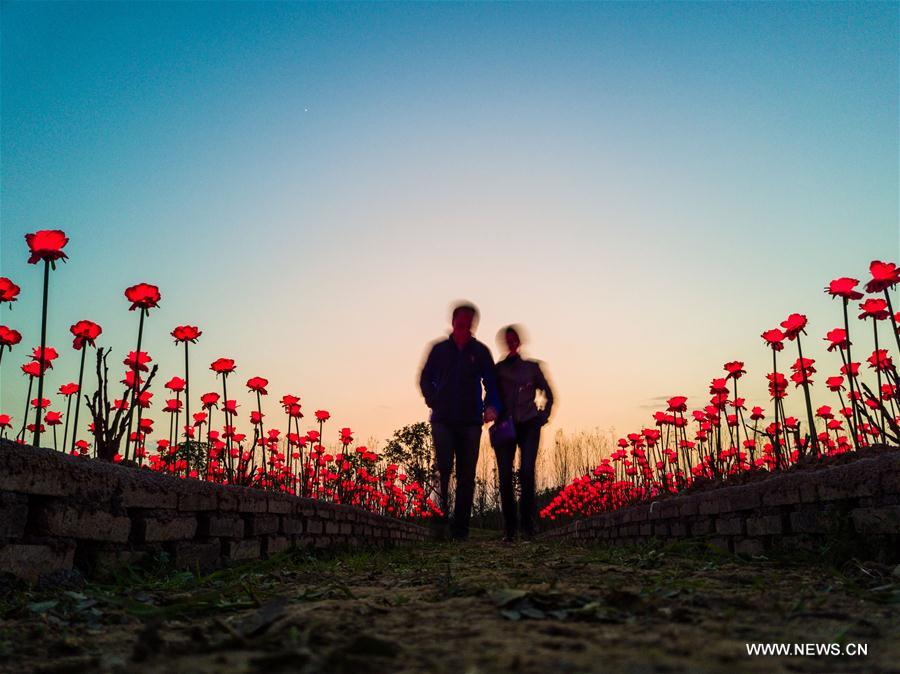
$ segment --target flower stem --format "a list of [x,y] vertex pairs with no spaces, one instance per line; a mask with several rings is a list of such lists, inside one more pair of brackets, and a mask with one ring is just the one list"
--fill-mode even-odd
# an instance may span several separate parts
[[843,298],[843,312],[845,328],[845,333],[847,340],[847,373],[849,388],[849,396],[852,413],[852,434],[855,449],[858,451],[859,447],[858,430],[859,425],[854,390],[853,364],[850,346],[851,344],[849,337],[848,298]]
[[76,442],[78,433],[78,423],[80,406],[80,402],[82,394],[81,387],[82,388],[85,359],[86,345],[82,344],[78,383],[78,387],[73,424],[73,434],[71,446],[71,451],[74,452]]
[[137,398],[138,382],[140,367],[140,355],[145,309],[140,307],[139,326],[137,344],[137,349],[133,366],[133,377],[129,407],[128,412],[128,421],[124,459],[128,461],[129,455],[129,449],[131,441],[133,415],[136,398]]
[[[818,443],[814,418],[812,410],[812,405],[809,390],[809,382],[803,360],[802,348],[800,336],[798,333],[797,338],[797,343],[803,380],[803,385],[807,415],[807,420],[809,431],[809,435],[812,446],[818,458]],[[801,452],[801,457],[802,455],[806,452]]]
[[45,259],[43,290],[41,333],[39,373],[37,400],[37,407],[35,415],[35,426],[34,439],[33,443],[35,447],[40,447],[41,427],[42,403],[44,376],[47,361],[45,352],[46,340],[47,314],[50,261]]
[[187,442],[189,438],[188,430],[192,422],[190,414],[189,391],[189,372],[188,349],[189,340],[184,340],[185,352],[185,441]]

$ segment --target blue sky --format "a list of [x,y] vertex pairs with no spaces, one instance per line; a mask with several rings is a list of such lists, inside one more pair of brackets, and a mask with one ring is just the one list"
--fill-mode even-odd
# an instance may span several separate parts
[[[164,301],[148,322],[148,350],[161,365],[160,383],[179,372],[178,355],[167,334],[177,323],[195,323],[205,331],[196,352],[200,363],[225,355],[237,359],[240,377],[267,376],[275,393],[300,393],[307,409],[329,408],[341,424],[378,437],[426,415],[414,384],[422,348],[445,329],[447,304],[460,296],[476,301],[483,313],[480,335],[492,348],[498,327],[520,321],[531,329],[531,353],[546,360],[561,397],[556,423],[567,428],[615,426],[622,433],[646,422],[648,401],[659,395],[702,396],[725,360],[745,359],[761,403],[767,355],[758,334],[796,310],[809,314],[815,340],[837,324],[837,309],[820,290],[831,277],[865,275],[869,260],[898,258],[898,6],[894,3],[596,3],[592,4],[2,3],[1,268],[24,288],[14,309],[0,308],[0,321],[23,332],[28,347],[38,340],[39,271],[25,264],[23,233],[57,226],[68,233],[70,261],[52,276],[50,343],[64,351],[51,389],[75,376],[66,327],[84,317],[104,325],[104,343],[123,357],[137,330],[121,291],[140,280],[159,284]],[[17,416],[25,379],[14,370],[27,356],[22,346],[3,362],[0,410]],[[822,349],[822,371],[836,369]]]

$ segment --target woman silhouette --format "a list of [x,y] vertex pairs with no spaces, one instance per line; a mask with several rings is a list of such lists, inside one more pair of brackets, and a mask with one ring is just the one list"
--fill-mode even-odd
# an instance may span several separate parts
[[[541,427],[548,422],[553,402],[553,394],[538,361],[521,358],[520,352],[523,330],[511,324],[499,332],[498,339],[507,349],[507,356],[496,365],[498,382],[504,414],[497,424],[504,424],[504,431],[495,433],[494,448],[497,460],[502,510],[505,529],[505,541],[513,542],[519,529],[523,539],[530,539],[534,533],[535,466],[540,440]],[[513,467],[517,446],[520,450],[520,480],[521,494],[518,517],[513,482]],[[544,408],[538,409],[536,402],[536,391],[541,391],[545,399]]]

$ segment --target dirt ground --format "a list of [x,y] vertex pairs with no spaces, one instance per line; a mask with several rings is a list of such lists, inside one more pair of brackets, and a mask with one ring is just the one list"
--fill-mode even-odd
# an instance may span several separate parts
[[[737,559],[697,544],[621,549],[538,542],[507,545],[484,533],[473,541],[314,557],[299,552],[205,576],[148,569],[102,583],[72,584],[68,590],[5,588],[0,625],[0,672],[267,672],[402,673],[587,672],[900,672],[900,570],[857,560],[834,566],[818,560]],[[867,655],[785,656],[747,656],[747,642],[866,644]]]

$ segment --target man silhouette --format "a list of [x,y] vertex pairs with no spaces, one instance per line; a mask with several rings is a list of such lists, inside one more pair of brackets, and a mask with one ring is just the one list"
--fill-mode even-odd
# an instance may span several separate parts
[[[440,481],[440,505],[446,521],[449,505],[448,493],[450,477],[455,459],[456,465],[456,482],[454,510],[449,532],[456,541],[468,538],[482,425],[497,418],[500,402],[494,363],[489,349],[474,337],[473,332],[477,325],[478,309],[472,304],[460,304],[454,307],[452,314],[452,332],[448,338],[433,343],[420,376],[420,387],[426,403],[431,410],[432,435]],[[482,384],[486,393],[482,398]]]

